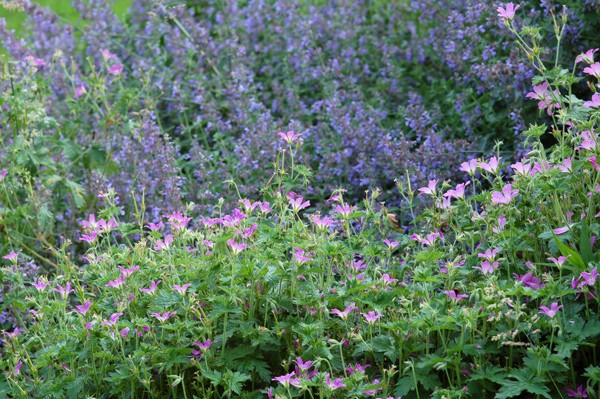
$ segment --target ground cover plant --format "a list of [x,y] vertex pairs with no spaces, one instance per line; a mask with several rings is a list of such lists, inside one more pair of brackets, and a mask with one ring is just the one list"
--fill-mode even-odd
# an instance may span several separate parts
[[[600,379],[599,348],[598,255],[600,176],[597,127],[600,107],[598,49],[585,47],[564,66],[560,49],[569,44],[568,9],[550,18],[556,52],[547,52],[545,29],[529,24],[527,5],[496,4],[487,17],[509,34],[535,74],[523,96],[539,113],[537,122],[521,132],[523,156],[514,162],[497,152],[457,159],[453,179],[413,177],[416,168],[396,169],[401,211],[387,208],[385,191],[372,186],[359,202],[349,174],[323,198],[314,192],[328,188],[319,178],[331,170],[313,160],[319,144],[305,119],[289,123],[293,130],[266,123],[262,132],[247,131],[247,162],[269,155],[271,161],[260,165],[265,182],[250,198],[243,173],[227,182],[235,196],[212,200],[207,207],[185,201],[189,162],[206,162],[203,179],[217,179],[214,157],[194,144],[195,131],[165,133],[177,112],[154,100],[151,75],[138,74],[142,91],[127,83],[128,57],[116,51],[126,47],[128,25],[114,21],[82,33],[88,47],[63,39],[62,48],[77,47],[91,56],[84,73],[65,61],[40,37],[36,49],[54,54],[55,63],[24,55],[3,64],[2,127],[4,156],[0,170],[3,240],[3,304],[8,325],[2,335],[0,393],[8,397],[161,397],[336,398],[598,397]],[[192,25],[178,10],[158,7],[169,23],[147,18],[147,31],[156,23],[185,42]],[[108,28],[123,42],[108,49],[91,45]],[[94,16],[102,6],[79,3],[77,10]],[[158,71],[167,86],[175,80],[169,73]],[[242,123],[228,111],[223,123]],[[14,42],[14,51],[25,51],[28,46]],[[94,127],[89,135],[80,134],[85,125]],[[201,160],[178,159],[182,152]],[[227,51],[243,51],[236,41]],[[429,154],[425,145],[414,157]],[[46,12],[29,3],[33,13]],[[235,87],[245,82],[238,74]]]

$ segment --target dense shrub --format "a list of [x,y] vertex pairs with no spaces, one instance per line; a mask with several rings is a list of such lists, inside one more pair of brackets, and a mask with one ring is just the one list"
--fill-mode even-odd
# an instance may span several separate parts
[[[597,397],[600,388],[598,270],[600,172],[597,129],[600,105],[598,49],[585,49],[568,70],[562,66],[560,51],[548,60],[543,31],[514,16],[528,10],[509,4],[499,7],[493,23],[512,35],[537,74],[525,97],[541,113],[540,120],[523,132],[525,155],[517,162],[503,160],[499,153],[469,159],[447,172],[464,180],[430,179],[422,185],[414,185],[440,166],[433,157],[445,145],[426,120],[422,136],[407,141],[417,150],[406,154],[406,181],[398,184],[414,230],[405,234],[401,214],[390,213],[381,190],[370,189],[361,205],[355,202],[349,163],[341,179],[323,178],[340,165],[325,156],[332,141],[318,141],[319,121],[349,129],[358,121],[382,136],[389,120],[375,125],[355,102],[350,118],[336,113],[348,104],[333,95],[310,105],[314,113],[289,123],[295,128],[273,135],[275,110],[254,121],[241,107],[255,95],[274,96],[272,89],[259,90],[247,64],[207,63],[207,69],[231,68],[229,79],[211,81],[211,95],[222,96],[214,113],[234,130],[251,123],[271,130],[265,135],[246,130],[234,140],[201,133],[172,118],[186,118],[185,102],[157,100],[153,85],[162,73],[165,87],[178,80],[161,69],[146,75],[130,61],[127,26],[108,18],[82,33],[91,62],[71,65],[57,53],[53,63],[35,57],[9,61],[3,67],[1,113],[3,163],[0,167],[0,197],[6,250],[3,254],[3,321],[16,324],[2,333],[0,393],[8,397],[317,397],[529,397]],[[239,33],[235,24],[223,25],[221,18],[237,16],[238,8],[205,8],[183,14],[181,10],[155,9],[166,20],[147,19],[143,26],[152,34],[155,25],[186,42],[203,37],[190,18],[204,11],[222,34]],[[227,182],[238,199],[216,199],[207,180],[238,164],[239,178]],[[565,13],[552,18],[554,37],[559,46],[570,45]],[[205,50],[247,56],[247,48],[237,39],[217,51],[207,29]],[[247,176],[253,161],[267,181],[255,199],[244,194],[256,182]],[[190,186],[209,191],[210,208],[184,202]],[[426,98],[414,94],[405,107],[422,118],[429,118]],[[109,29],[122,41],[109,50],[92,45]],[[268,72],[305,80],[281,88],[312,84],[328,93],[320,80]],[[78,9],[92,21],[105,9],[93,4]],[[294,18],[312,14],[302,2],[288,10]],[[335,182],[340,185],[318,203],[313,199]],[[324,26],[337,26],[339,14],[327,14]],[[262,157],[272,156],[273,173],[267,173]],[[136,88],[128,76],[137,72],[142,85]],[[168,136],[163,127],[182,124]],[[196,163],[210,167],[194,172]],[[27,49],[14,42],[14,52]],[[409,121],[417,128],[422,119]]]

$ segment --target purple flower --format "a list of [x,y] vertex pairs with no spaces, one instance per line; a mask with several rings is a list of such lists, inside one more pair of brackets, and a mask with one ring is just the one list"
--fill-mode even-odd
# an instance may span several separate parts
[[436,186],[439,180],[435,179],[437,180],[429,180],[428,185],[427,187],[422,187],[417,190],[422,194],[425,194],[433,196],[435,196],[436,192]]
[[589,64],[593,64],[594,62],[594,53],[596,53],[599,49],[595,48],[597,49],[591,49],[579,55],[576,59],[576,63],[585,62]]
[[81,84],[75,88],[75,92],[74,93],[73,98],[77,99],[87,93],[87,89],[86,89],[85,85]]
[[465,188],[471,183],[469,182],[465,182],[467,183],[462,183],[457,185],[454,189],[448,190],[443,196],[447,198],[454,198],[459,199],[464,198],[465,192]]
[[176,285],[178,284],[173,285],[173,289],[177,291],[180,295],[184,296],[187,290],[191,285],[190,283],[186,283],[188,284],[180,285]]
[[261,212],[265,214],[269,213],[272,209],[270,203],[266,201],[262,202],[259,202],[258,205]]
[[233,239],[229,239],[227,242],[227,243],[230,247],[235,255],[236,255],[242,252],[244,249],[248,248],[248,245],[244,243],[238,243]]
[[75,291],[71,288],[70,282],[67,282],[64,287],[60,285],[57,285],[58,288],[55,288],[54,291],[60,293],[64,300],[68,295],[73,292]]
[[524,176],[529,175],[530,171],[531,171],[532,165],[528,163],[524,164],[520,162],[511,165],[511,168],[514,169],[517,174],[522,175]]
[[116,55],[112,53],[108,50],[105,49],[101,49],[99,50],[104,60],[107,61],[111,59],[116,58]]
[[2,181],[6,176],[8,172],[8,170],[6,169],[2,169],[2,171],[0,171],[0,181]]
[[176,311],[172,311],[174,312],[165,312],[161,315],[160,313],[156,313],[156,312],[151,313],[151,316],[155,317],[158,320],[162,323],[163,323],[169,319],[171,317],[176,315],[177,314]]
[[386,286],[397,282],[399,280],[397,279],[391,278],[389,274],[387,273],[386,273],[382,275],[382,279],[384,282],[384,283]]
[[292,253],[295,259],[299,264],[303,264],[313,260],[313,259],[307,256],[308,254],[303,250],[299,248],[295,248],[295,252]]
[[146,225],[147,228],[152,231],[156,231],[162,229],[164,226],[163,222],[161,221],[157,223],[153,223],[151,222]]
[[112,280],[105,284],[105,287],[120,288],[125,280],[125,276],[126,275],[122,274],[115,280]]
[[334,209],[336,213],[342,215],[342,217],[347,218],[350,216],[351,212],[352,212],[358,209],[356,206],[351,206],[346,203],[345,203],[341,205],[337,204]]
[[102,323],[102,325],[110,326],[114,326],[123,314],[122,312],[117,312],[119,313],[114,313],[110,316],[108,321],[106,320],[105,319]]
[[76,306],[76,310],[83,315],[87,315],[86,314],[92,305],[92,302],[88,301],[86,301],[84,305],[78,305]]
[[160,251],[166,249],[168,249],[173,242],[174,240],[174,236],[172,235],[166,235],[163,240],[157,240],[154,245],[154,250],[156,251]]
[[493,250],[488,248],[485,252],[481,253],[478,253],[478,257],[481,258],[485,259],[491,262],[495,260],[496,258],[496,256],[499,251],[500,250],[496,248],[494,249]]
[[112,64],[108,69],[108,73],[115,76],[120,75],[123,70],[123,66],[119,64]]
[[186,228],[190,220],[191,222],[191,217],[188,217],[184,216],[179,212],[173,212],[172,214],[168,216],[168,219],[170,223],[172,228],[178,230],[182,230]]
[[497,8],[498,16],[501,17],[506,20],[511,20],[514,18],[515,12],[521,7],[518,5],[515,6],[512,2],[507,4],[503,7],[500,6]]
[[346,387],[346,385],[341,378],[337,378],[333,381],[332,382],[329,373],[327,373],[326,376],[325,380],[325,384],[329,387],[329,389],[333,390]]
[[600,107],[600,93],[594,93],[592,97],[591,101],[584,102],[584,105],[585,107],[594,108]]
[[396,248],[399,244],[399,242],[395,241],[390,241],[389,239],[385,239],[383,242],[387,245],[389,250],[392,250]]
[[318,215],[311,215],[310,218],[317,228],[318,229],[322,230],[326,230],[335,224],[335,220],[332,218],[328,216],[321,217]]
[[516,195],[518,194],[519,190],[513,190],[511,184],[508,184],[503,187],[502,192],[498,192],[496,191],[492,192],[492,203],[501,204],[509,204]]
[[338,309],[334,309],[330,312],[333,314],[335,314],[337,315],[341,318],[345,320],[351,312],[359,309],[353,304],[351,304],[347,306],[344,311],[342,311]]
[[144,293],[151,295],[153,295],[157,288],[158,284],[160,284],[161,280],[157,281],[159,282],[151,281],[151,284],[149,288],[140,288],[139,290]]
[[489,262],[491,261],[486,260],[482,262],[481,262],[480,266],[474,266],[473,268],[481,270],[484,275],[487,274],[491,274],[499,267],[499,263],[496,261],[492,263]]
[[304,362],[302,358],[298,357],[296,358],[296,362],[298,366],[301,371],[307,371],[311,366],[313,362],[312,361],[308,361]]
[[558,305],[558,303],[557,302],[553,302],[549,308],[546,306],[540,306],[541,312],[540,310],[539,314],[544,314],[551,318],[554,318],[560,308],[562,308],[562,305]]
[[480,163],[477,159],[473,159],[470,161],[461,163],[459,170],[464,172],[470,175],[474,175],[478,168]]
[[583,72],[600,79],[600,62],[596,62],[587,67],[583,70]]
[[538,289],[544,285],[542,284],[541,284],[540,280],[530,272],[527,273],[521,276],[517,274],[513,275],[517,281],[520,281],[524,286],[535,290]]
[[564,388],[567,393],[567,396],[573,398],[588,398],[588,392],[587,388],[584,388],[583,385],[579,385],[575,390],[571,388]]
[[96,231],[92,231],[88,234],[84,234],[80,236],[79,240],[81,241],[85,241],[91,244],[92,243],[94,242],[98,235],[98,232]]
[[48,285],[48,282],[45,281],[41,279],[34,283],[32,283],[33,288],[34,286],[38,292],[43,292]]
[[373,324],[380,318],[384,316],[382,314],[378,314],[373,311],[369,311],[368,313],[362,313],[361,311],[361,314],[369,324]]
[[550,257],[548,258],[547,259],[553,262],[559,268],[563,266],[565,261],[567,260],[570,255],[568,256],[560,256],[557,258]]
[[14,250],[11,250],[9,254],[3,256],[3,259],[5,259],[9,260],[14,263],[16,264],[19,253],[23,251],[22,250],[18,250],[16,253]]
[[446,290],[442,292],[447,295],[449,296],[452,301],[457,302],[465,298],[469,298],[467,294],[458,294],[453,290]]
[[121,266],[118,266],[119,269],[124,277],[128,277],[134,273],[134,272],[139,270],[140,269],[139,265],[137,265],[133,267],[127,269]]
[[563,234],[569,231],[569,227],[567,226],[563,226],[565,227],[557,228],[553,230],[554,234],[559,235]]
[[23,364],[24,363],[20,360],[15,367],[13,373],[13,375],[18,375],[20,374],[20,370]]
[[295,372],[293,372],[288,374],[273,378],[272,381],[276,381],[283,385],[285,388],[289,388],[291,383],[291,385],[297,385],[299,382],[299,378],[295,377]]
[[120,332],[119,332],[122,338],[126,338],[130,330],[128,327],[123,328]]
[[598,271],[596,266],[591,272],[581,272],[580,276],[578,280],[579,281],[578,287],[579,289],[583,289],[583,287],[587,285],[593,288],[598,278]]
[[297,140],[301,138],[301,136],[303,135],[294,133],[294,131],[290,131],[286,132],[282,132],[278,133],[278,134],[282,141],[283,141],[290,145]]
[[302,196],[292,196],[290,195],[294,193],[290,193],[289,195],[288,193],[288,199],[290,206],[292,206],[294,213],[298,213],[301,210],[306,208],[310,206],[310,202],[309,200],[305,201],[304,200]]

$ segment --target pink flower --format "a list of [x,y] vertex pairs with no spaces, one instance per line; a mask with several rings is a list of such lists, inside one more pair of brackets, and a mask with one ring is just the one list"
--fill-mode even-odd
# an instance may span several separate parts
[[334,309],[330,312],[333,314],[337,315],[344,320],[346,320],[346,319],[351,312],[358,309],[354,304],[351,304],[346,307],[344,311],[338,310],[340,309]]
[[562,308],[562,305],[558,305],[558,303],[557,302],[553,302],[549,308],[545,306],[540,306],[541,312],[540,310],[539,314],[544,314],[551,318],[554,318],[560,308]]
[[152,281],[150,287],[151,288],[141,288],[139,289],[140,291],[150,295],[153,295],[156,290],[158,285],[161,281],[160,279],[158,282]]
[[187,217],[183,215],[179,212],[174,211],[171,215],[167,216],[172,228],[178,230],[182,230],[186,228],[190,220],[191,222],[191,217]]
[[335,206],[335,212],[345,218],[348,218],[353,211],[357,210],[357,206],[351,206],[346,203],[342,204],[344,205],[339,205],[339,204]]
[[23,364],[24,363],[20,360],[15,367],[13,373],[13,375],[18,375],[20,374],[20,370]]
[[498,158],[494,156],[490,158],[489,162],[481,162],[479,166],[486,171],[492,174],[496,174],[498,172],[500,164],[499,163],[502,158]]
[[303,250],[299,248],[296,248],[294,253],[293,251],[292,253],[295,259],[299,264],[303,264],[313,260],[313,259],[307,256],[308,254]]
[[457,185],[454,189],[449,190],[443,195],[444,197],[460,199],[464,197],[466,185],[467,186],[471,183],[469,182],[465,182],[467,183],[462,183]]
[[198,350],[192,350],[192,355],[195,356],[202,356],[210,347],[213,342],[212,343],[210,339],[208,339],[203,342],[197,341],[199,342],[195,342],[191,345],[198,347],[200,349]]
[[418,190],[421,194],[425,194],[433,196],[435,196],[436,192],[436,186],[438,182],[438,180],[429,180],[428,185],[427,187],[423,187],[418,189]]
[[77,99],[87,93],[87,89],[86,89],[85,85],[81,84],[75,88],[75,92],[74,93],[73,98]]
[[241,253],[244,249],[248,248],[248,245],[244,243],[237,243],[234,239],[230,239],[226,242],[230,247],[235,255]]
[[300,370],[304,372],[308,370],[311,366],[313,362],[312,361],[308,361],[304,362],[302,358],[298,357],[296,358],[296,362]]
[[123,70],[123,66],[119,64],[112,64],[108,69],[108,73],[112,75],[116,76],[120,75]]
[[572,171],[572,158],[566,158],[561,165],[558,165],[556,166],[561,172],[566,173],[571,173]]
[[492,203],[501,204],[509,204],[516,195],[518,194],[519,190],[513,190],[511,184],[506,184],[503,188],[502,192],[495,192],[497,191],[492,192]]
[[585,107],[594,108],[600,107],[600,93],[594,93],[592,97],[591,101],[584,102],[584,105]]
[[496,256],[499,251],[500,250],[496,248],[492,250],[488,248],[484,253],[478,253],[478,257],[481,258],[485,259],[491,262],[495,260],[496,258]]
[[259,209],[260,209],[262,213],[266,214],[270,212],[272,209],[269,202],[265,201],[263,202],[259,202]]
[[102,322],[102,325],[111,326],[115,326],[117,322],[119,319],[123,314],[122,312],[117,312],[119,313],[115,313],[110,316],[108,321],[106,320]]
[[496,261],[492,263],[489,262],[491,261],[486,260],[482,262],[481,262],[480,266],[474,266],[473,268],[481,270],[481,271],[484,275],[488,274],[492,274],[499,266],[499,263]]
[[21,251],[23,250],[19,250],[16,252],[13,250],[11,250],[9,254],[3,256],[3,257],[1,258],[6,259],[14,263],[16,263],[18,258],[19,253],[23,252]]
[[34,286],[38,292],[43,292],[48,285],[49,284],[45,281],[41,279],[34,283],[32,283],[33,288]]
[[101,49],[99,50],[104,60],[106,61],[108,60],[116,57],[116,55],[112,53],[108,50],[104,49]]
[[335,220],[332,218],[328,216],[321,217],[318,215],[311,215],[310,218],[317,228],[318,229],[323,230],[327,230],[327,229],[335,224]]
[[346,385],[341,378],[337,378],[333,381],[332,382],[329,373],[327,373],[326,376],[325,380],[325,384],[329,387],[329,389],[333,390],[346,387]]
[[588,158],[588,160],[591,164],[593,168],[597,171],[600,171],[600,165],[598,165],[596,156],[591,156],[593,157]]
[[390,241],[389,239],[385,239],[383,242],[388,246],[388,248],[390,251],[398,247],[399,243],[400,242],[394,241]]
[[559,268],[563,266],[565,261],[567,260],[570,255],[568,256],[560,256],[557,258],[550,257],[548,258],[547,259],[553,262]]
[[515,6],[512,2],[507,4],[503,7],[500,6],[497,8],[498,16],[506,20],[511,20],[514,18],[515,12],[521,7],[518,5]]
[[190,283],[186,283],[188,284],[180,285],[176,285],[178,284],[173,285],[173,289],[183,296],[191,285]]
[[543,287],[543,284],[541,284],[540,280],[530,272],[527,273],[521,276],[517,274],[513,274],[516,280],[521,282],[524,286],[535,290],[541,288],[539,287]]
[[532,165],[528,163],[526,164],[520,163],[522,162],[518,162],[516,163],[511,165],[511,168],[514,169],[517,174],[522,175],[524,176],[529,175],[530,171],[531,171]]
[[378,314],[373,311],[369,311],[368,313],[362,313],[361,311],[361,314],[369,324],[373,324],[380,318],[384,316],[382,314]]
[[76,310],[83,315],[85,315],[88,311],[92,305],[92,302],[88,301],[86,301],[84,305],[78,305],[76,306]]
[[126,275],[122,274],[115,280],[112,280],[105,284],[105,287],[120,288],[125,280]]
[[91,244],[92,243],[94,242],[98,235],[98,232],[94,231],[92,231],[88,234],[84,234],[80,236],[79,240],[81,241],[85,241]]
[[174,236],[172,235],[166,235],[163,240],[157,240],[154,244],[154,250],[157,251],[168,249],[173,242],[174,240]]
[[600,79],[600,62],[596,62],[587,67],[583,70],[583,72]]
[[272,381],[276,381],[283,385],[285,388],[289,388],[291,383],[293,385],[298,384],[299,380],[298,377],[294,378],[295,374],[295,372],[293,372],[288,374],[273,378]]
[[553,230],[554,234],[559,235],[563,234],[569,231],[569,227],[568,226],[564,226],[566,227],[557,228]]
[[67,282],[64,287],[60,285],[57,285],[58,288],[55,288],[54,291],[60,293],[64,300],[67,296],[75,290],[71,289],[71,285],[70,282]]
[[465,162],[461,163],[459,170],[464,172],[470,175],[474,175],[477,170],[479,166],[479,162],[477,159],[473,159],[468,162]]
[[125,277],[128,277],[140,269],[139,265],[137,265],[133,267],[127,269],[121,266],[117,266]]
[[550,93],[549,88],[549,84],[546,82],[542,83],[533,87],[534,91],[526,94],[526,97],[533,99],[540,100],[538,103],[538,109],[547,109],[548,115],[551,115],[554,108],[561,108],[561,104],[552,98],[552,95],[557,98],[560,94],[557,89]]
[[123,328],[120,332],[119,332],[122,338],[126,338],[130,330],[128,327]]
[[297,213],[301,210],[306,208],[310,206],[310,202],[309,200],[305,201],[304,200],[302,196],[294,196],[290,195],[293,193],[289,193],[288,196],[289,203],[295,213]]
[[294,133],[294,131],[290,131],[286,132],[282,132],[278,133],[278,134],[282,141],[283,141],[290,145],[294,143],[296,141],[301,138],[301,136],[303,135]]
[[0,171],[0,181],[2,181],[6,176],[8,172],[8,170],[6,169],[2,169],[2,171]]
[[591,49],[579,55],[576,59],[576,63],[585,62],[588,64],[593,64],[594,62],[594,54],[598,51],[597,47],[596,49]]
[[147,228],[152,231],[156,231],[161,229],[164,225],[162,221],[155,223],[151,222],[146,225]]
[[579,289],[583,289],[583,287],[587,285],[593,288],[598,278],[598,271],[596,266],[591,272],[582,272],[578,280],[579,281],[578,287]]
[[446,290],[442,292],[447,295],[452,301],[457,302],[465,298],[469,298],[467,294],[458,294],[453,290]]
[[156,318],[162,323],[163,323],[169,319],[171,317],[176,315],[178,313],[175,311],[171,312],[165,312],[161,315],[162,314],[154,312],[150,315]]
[[397,279],[391,278],[389,274],[386,273],[382,275],[382,279],[384,282],[384,283],[386,286],[397,282],[399,280]]

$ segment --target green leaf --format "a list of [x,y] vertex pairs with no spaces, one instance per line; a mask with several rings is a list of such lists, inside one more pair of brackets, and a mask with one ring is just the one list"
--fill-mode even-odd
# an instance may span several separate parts
[[588,264],[594,260],[593,252],[592,250],[589,230],[587,225],[583,219],[581,223],[580,247],[581,254],[583,259],[586,264]]
[[495,397],[497,399],[505,399],[521,395],[524,392],[540,395],[546,398],[551,399],[550,390],[545,384],[546,380],[542,377],[537,376],[528,369],[519,369],[509,375],[512,380],[504,380],[502,385]]
[[556,235],[554,235],[554,239],[560,251],[563,256],[568,256],[568,262],[574,267],[575,267],[578,272],[586,271],[586,264],[578,253],[567,246],[567,245],[560,241]]

